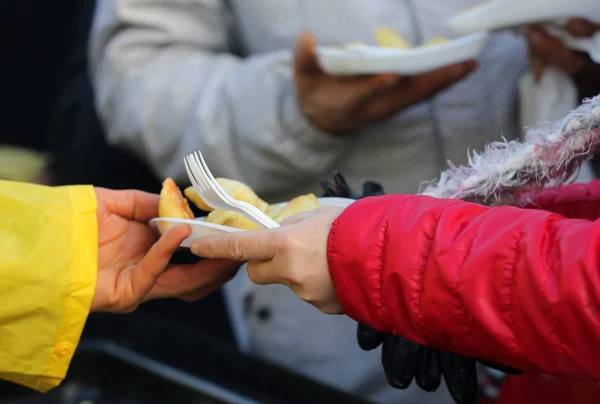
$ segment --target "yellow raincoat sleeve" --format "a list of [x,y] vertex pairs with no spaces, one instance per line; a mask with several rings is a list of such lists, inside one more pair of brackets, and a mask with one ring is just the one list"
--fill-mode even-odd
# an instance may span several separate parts
[[48,187],[0,180],[0,377],[40,391],[46,391],[58,385],[64,378],[86,321],[95,291],[97,275],[97,236],[96,200],[93,188],[88,186],[58,187]]

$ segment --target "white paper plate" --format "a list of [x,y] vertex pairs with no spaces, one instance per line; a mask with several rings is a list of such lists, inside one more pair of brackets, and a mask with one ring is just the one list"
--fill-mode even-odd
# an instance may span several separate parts
[[600,2],[596,0],[493,0],[468,9],[453,16],[448,21],[449,26],[458,34],[466,34],[483,31],[491,31],[544,22],[561,21],[570,17],[582,17],[594,20],[600,19]]
[[[180,244],[180,247],[189,248],[193,240],[203,236],[227,233],[231,232],[246,231],[241,229],[204,222],[204,217],[193,220],[170,218],[155,218],[150,221],[150,225],[157,229],[162,235],[172,227],[178,224],[188,224],[192,229],[192,234]],[[323,198],[318,198],[321,207],[332,206],[345,208],[351,204],[354,200],[346,198],[328,197]],[[278,204],[284,206],[288,202],[283,202]]]
[[452,64],[466,61],[477,58],[484,44],[487,33],[481,32],[457,38],[441,44],[406,49],[365,46],[352,46],[342,49],[321,46],[317,47],[317,56],[321,68],[331,75],[346,75],[392,73],[407,75],[415,75],[431,71]]

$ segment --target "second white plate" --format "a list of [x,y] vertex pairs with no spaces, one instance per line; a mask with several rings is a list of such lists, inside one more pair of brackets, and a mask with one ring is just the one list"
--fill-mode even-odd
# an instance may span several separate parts
[[477,58],[483,47],[487,33],[481,32],[454,39],[442,44],[406,49],[401,49],[365,46],[352,46],[342,49],[321,46],[317,47],[317,55],[320,66],[328,73],[334,75],[348,75],[394,73],[406,75],[417,75],[449,65],[466,61]]
[[492,31],[536,23],[558,21],[571,17],[585,17],[595,20],[600,18],[600,9],[598,0],[492,0],[467,9],[451,17],[448,21],[449,26],[457,33],[465,34],[482,31]]

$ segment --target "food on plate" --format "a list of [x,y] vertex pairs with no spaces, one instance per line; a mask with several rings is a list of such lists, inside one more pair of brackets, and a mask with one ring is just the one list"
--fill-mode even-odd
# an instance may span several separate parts
[[189,206],[188,202],[184,197],[175,182],[170,178],[166,178],[162,184],[162,187],[159,200],[159,216],[164,217],[184,219],[194,219],[194,215]]
[[209,213],[205,219],[205,222],[226,226],[232,227],[245,230],[256,230],[260,228],[257,224],[248,219],[241,214],[240,213],[226,210],[214,210]]
[[[224,178],[217,178],[216,181],[227,194],[237,200],[249,203],[261,210],[262,212],[266,212],[269,205],[257,196],[251,188],[241,182]],[[211,212],[213,209],[206,204],[194,189],[194,188],[190,186],[184,190],[185,195],[201,210]]]
[[[407,50],[413,48],[410,43],[393,29],[386,27],[378,27],[375,31],[375,38],[379,47],[402,49],[406,49]],[[423,44],[423,46],[431,46],[443,44],[449,42],[449,39],[441,36],[437,36],[432,38]],[[359,42],[350,42],[340,48],[367,46],[365,43]]]
[[363,47],[368,46],[367,44],[363,42],[355,41],[356,42],[351,42],[346,44],[346,47]]
[[316,209],[320,206],[319,202],[317,198],[314,194],[308,194],[297,197],[293,199],[284,206],[282,210],[277,217],[273,218],[277,223],[281,223],[285,219],[295,214],[303,211],[307,211]]
[[[218,177],[217,182],[230,196],[238,200],[247,202],[258,208],[279,224],[286,218],[300,212],[315,209],[320,206],[318,199],[314,194],[302,195],[295,198],[284,205],[278,204],[270,205],[257,196],[251,188],[240,182]],[[204,220],[205,222],[247,230],[258,230],[259,226],[239,213],[227,210],[214,210],[205,203],[197,192],[191,186],[184,191],[186,197],[190,199],[199,209],[210,212]],[[159,213],[160,217],[189,219],[193,221],[194,217],[187,201],[171,178],[167,178],[163,183],[160,198]]]
[[431,40],[426,41],[424,45],[422,46],[431,46],[440,45],[449,42],[449,39],[444,37],[438,36],[436,37],[429,39]]
[[270,205],[265,213],[272,219],[275,220],[279,216],[283,209],[283,207],[279,205],[275,204],[274,205]]
[[400,36],[397,32],[390,28],[384,27],[378,27],[375,32],[376,41],[380,47],[396,48],[405,49],[409,49],[412,47],[407,40]]

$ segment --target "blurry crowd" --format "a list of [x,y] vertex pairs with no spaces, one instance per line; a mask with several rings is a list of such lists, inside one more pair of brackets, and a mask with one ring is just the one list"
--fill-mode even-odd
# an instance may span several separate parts
[[[468,149],[482,149],[488,142],[522,137],[524,79],[530,77],[534,86],[541,85],[547,72],[560,72],[570,79],[578,100],[600,93],[600,67],[583,54],[569,49],[542,29],[533,27],[528,33],[500,32],[490,36],[479,59],[410,78],[387,75],[341,79],[325,74],[316,61],[315,44],[334,45],[372,38],[376,26],[391,26],[416,46],[436,36],[451,36],[444,18],[478,2],[471,0],[376,0],[176,0],[67,0],[7,2],[0,6],[3,25],[8,32],[1,72],[4,102],[0,147],[0,177],[57,185],[82,183],[117,189],[135,188],[159,193],[162,179],[172,176],[180,186],[188,185],[182,156],[201,149],[213,174],[245,182],[266,200],[277,202],[310,192],[319,193],[319,179],[338,169],[357,190],[365,179],[380,182],[388,193],[415,193],[421,181],[435,178],[448,162],[465,163]],[[244,352],[272,361],[316,380],[381,403],[453,403],[444,387],[430,394],[414,386],[398,391],[387,384],[378,353],[362,351],[356,343],[356,323],[345,316],[329,317],[299,300],[284,286],[256,287],[241,270],[236,279],[210,298],[184,307],[166,301],[150,305],[148,309],[163,312],[236,344]],[[585,403],[600,399],[600,391],[595,383],[552,381],[530,378],[525,387],[507,383],[505,392],[525,399],[543,397],[542,389]],[[590,36],[600,25],[581,19],[569,21],[569,30],[576,36]]]

